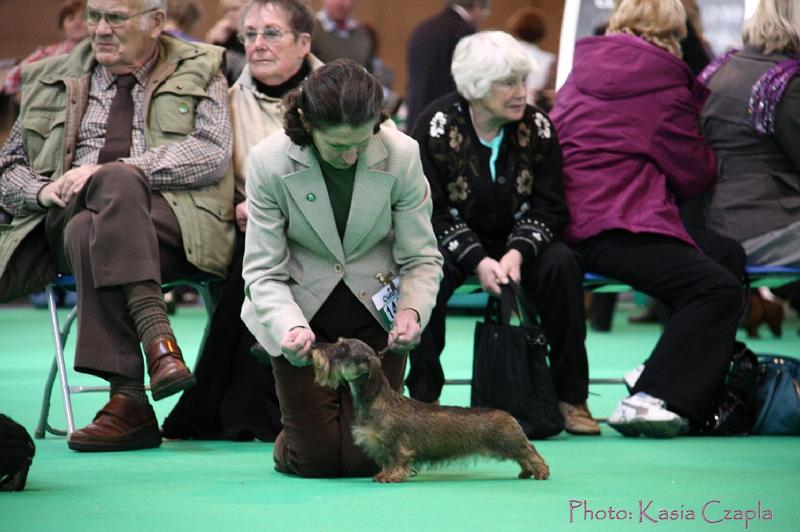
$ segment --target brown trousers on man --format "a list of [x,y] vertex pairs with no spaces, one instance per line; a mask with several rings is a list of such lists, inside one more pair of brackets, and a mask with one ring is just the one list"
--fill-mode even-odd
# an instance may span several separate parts
[[8,294],[20,294],[20,285],[34,289],[24,272],[66,273],[74,275],[77,285],[78,307],[78,322],[75,369],[105,378],[115,374],[143,381],[144,371],[139,338],[134,323],[129,314],[122,285],[149,280],[159,283],[190,274],[196,271],[186,259],[179,225],[174,213],[161,195],[151,192],[148,179],[138,168],[121,163],[109,163],[102,166],[88,181],[76,197],[64,208],[49,208],[43,227],[29,234],[14,254],[4,276],[0,281],[0,301]]
[[[314,372],[311,366],[295,367],[282,356],[271,358],[282,416],[283,429],[276,439],[274,450],[276,469],[306,477],[343,477],[372,476],[379,468],[354,444],[351,432],[354,414],[352,401],[349,390],[343,386],[335,390],[319,386],[314,381]],[[340,337],[359,338],[377,352],[386,347],[388,334],[344,284],[340,283],[310,322],[318,342],[334,342]],[[391,386],[402,392],[406,355],[389,353],[382,359],[382,366]]]

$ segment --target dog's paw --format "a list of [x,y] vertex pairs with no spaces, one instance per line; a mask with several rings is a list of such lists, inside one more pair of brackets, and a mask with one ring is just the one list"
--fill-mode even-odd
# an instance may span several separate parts
[[547,465],[543,463],[539,464],[537,463],[534,467],[534,478],[537,480],[545,480],[549,478],[550,474],[550,470]]
[[385,483],[397,483],[405,481],[408,475],[405,473],[395,470],[389,471],[382,471],[372,477],[374,482]]

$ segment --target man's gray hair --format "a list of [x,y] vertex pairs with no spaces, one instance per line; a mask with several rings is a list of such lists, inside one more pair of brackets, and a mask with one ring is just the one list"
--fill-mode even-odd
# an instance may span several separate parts
[[140,0],[141,4],[141,10],[156,9],[160,9],[166,12],[167,10],[167,0]]
[[452,74],[459,94],[468,100],[478,100],[483,98],[489,91],[493,82],[512,76],[527,76],[532,67],[530,56],[522,45],[510,34],[500,31],[482,31],[461,39],[455,49],[451,66]]

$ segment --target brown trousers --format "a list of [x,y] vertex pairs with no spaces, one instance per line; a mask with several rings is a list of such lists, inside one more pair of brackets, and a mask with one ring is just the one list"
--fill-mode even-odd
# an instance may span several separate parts
[[19,272],[40,270],[45,263],[49,271],[74,275],[77,284],[78,306],[78,321],[75,369],[105,378],[116,375],[143,380],[144,372],[140,343],[134,323],[129,314],[122,285],[140,281],[153,280],[159,283],[191,274],[196,271],[186,260],[178,221],[164,198],[156,193],[151,193],[148,179],[138,168],[120,163],[110,163],[103,166],[92,176],[78,195],[64,208],[52,207],[47,214],[43,230],[32,231],[13,255],[6,274],[0,281],[0,292],[19,293]]
[[[353,404],[348,390],[344,385],[335,390],[317,385],[314,381],[314,372],[312,366],[294,367],[282,356],[271,359],[282,416],[283,429],[275,441],[274,456],[277,469],[306,477],[338,477],[371,476],[379,469],[354,443],[350,430],[353,422]],[[310,322],[318,342],[335,342],[339,336],[361,339],[377,352],[386,347],[388,334],[344,284],[340,283]],[[393,388],[401,392],[405,369],[406,355],[388,354],[383,358],[383,370]]]

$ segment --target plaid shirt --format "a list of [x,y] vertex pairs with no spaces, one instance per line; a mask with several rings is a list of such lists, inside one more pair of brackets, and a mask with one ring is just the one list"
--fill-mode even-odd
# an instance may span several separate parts
[[[119,161],[139,167],[149,177],[152,189],[187,189],[212,184],[221,179],[229,163],[232,141],[227,101],[227,83],[222,73],[216,73],[207,87],[208,96],[198,103],[195,114],[195,130],[181,141],[147,149],[145,137],[145,113],[143,107],[147,77],[157,58],[155,54],[147,63],[133,73],[137,80],[133,90],[134,110],[130,156]],[[31,171],[23,143],[19,118],[15,123],[0,156],[0,205],[15,216],[43,210],[36,199],[40,189],[51,180],[47,177],[38,175]],[[99,152],[105,142],[106,123],[112,99],[116,93],[115,77],[102,65],[96,65],[91,78],[88,104],[79,128],[76,152],[72,167],[96,164]]]

